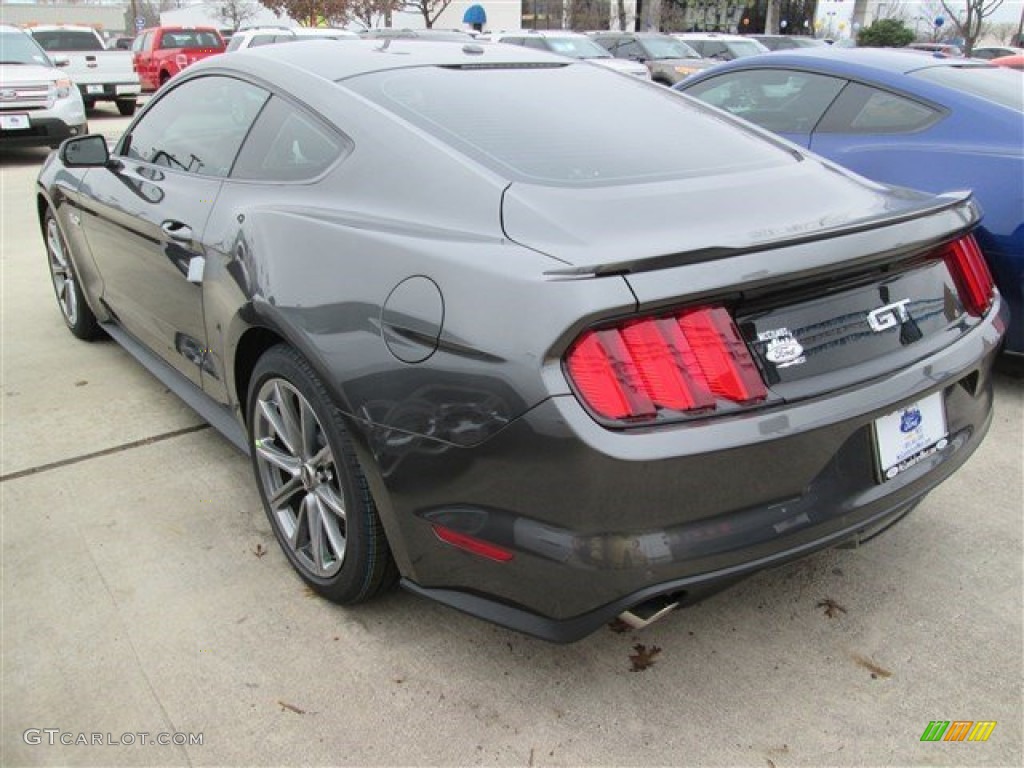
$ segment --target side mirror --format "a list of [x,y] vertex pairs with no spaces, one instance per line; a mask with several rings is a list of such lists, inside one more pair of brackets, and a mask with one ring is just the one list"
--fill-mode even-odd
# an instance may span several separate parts
[[56,54],[52,56],[53,65],[57,67],[65,67],[69,66],[70,62],[70,57],[64,54]]
[[66,167],[101,167],[108,164],[110,157],[105,137],[98,134],[88,134],[88,135],[67,139],[61,145],[59,151],[60,158]]

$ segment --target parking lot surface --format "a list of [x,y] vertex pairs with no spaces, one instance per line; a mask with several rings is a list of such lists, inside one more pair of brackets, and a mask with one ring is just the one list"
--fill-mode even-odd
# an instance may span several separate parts
[[[506,631],[396,590],[375,603],[347,610],[320,600],[304,587],[277,547],[255,491],[248,461],[112,342],[84,344],[67,333],[55,304],[36,217],[33,184],[46,150],[5,150],[0,165],[0,345],[0,503],[2,507],[2,716],[0,765],[755,765],[1021,765],[1022,756],[1022,512],[1024,508],[1024,379],[1011,370],[998,374],[995,417],[987,440],[966,466],[893,530],[857,550],[831,550],[758,576],[641,632],[600,632],[572,646],[556,646]],[[930,721],[995,721],[985,742],[921,742]],[[129,122],[101,109],[89,118],[93,130],[115,138]]]

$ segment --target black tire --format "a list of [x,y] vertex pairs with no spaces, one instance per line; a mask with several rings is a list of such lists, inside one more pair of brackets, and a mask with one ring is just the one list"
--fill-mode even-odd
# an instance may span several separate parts
[[117,100],[116,104],[119,114],[123,116],[133,116],[137,107],[137,101],[134,98],[130,100]]
[[357,462],[349,433],[325,388],[307,361],[291,347],[279,344],[266,351],[257,363],[249,385],[247,415],[253,470],[264,508],[279,544],[300,577],[317,593],[337,604],[352,604],[367,600],[391,586],[397,578],[397,570],[363,472]]
[[104,336],[95,316],[84,297],[71,254],[58,222],[52,210],[48,209],[44,218],[43,233],[52,282],[58,304],[67,327],[77,338],[88,341]]
[[83,99],[83,105],[86,111],[91,111],[95,109],[95,100],[91,99]]

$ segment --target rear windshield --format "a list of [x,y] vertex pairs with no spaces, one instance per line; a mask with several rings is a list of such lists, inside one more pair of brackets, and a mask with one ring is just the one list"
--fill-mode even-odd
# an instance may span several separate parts
[[1024,111],[1024,91],[1020,73],[1003,67],[993,66],[945,66],[927,68],[911,72],[913,76],[988,100],[1019,111]]
[[70,51],[78,52],[83,51],[101,51],[105,48],[102,43],[93,32],[83,30],[79,31],[73,30],[35,30],[32,34],[44,50],[65,52]]
[[655,181],[780,166],[796,161],[792,154],[676,93],[582,63],[561,66],[456,68],[424,67],[373,73],[346,80],[344,85],[510,179],[550,185],[594,186]]
[[642,39],[642,43],[651,59],[670,59],[701,58],[697,51],[687,44],[679,40],[667,37],[648,37]]
[[218,35],[212,31],[190,30],[177,30],[175,31],[165,31],[162,36],[160,46],[163,49],[190,48],[220,48],[224,45]]

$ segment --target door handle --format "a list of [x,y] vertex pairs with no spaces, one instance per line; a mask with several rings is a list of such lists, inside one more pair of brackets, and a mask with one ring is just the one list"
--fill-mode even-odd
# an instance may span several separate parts
[[167,236],[173,240],[183,242],[188,242],[192,240],[193,234],[191,227],[181,222],[172,220],[166,220],[161,225],[161,229]]

